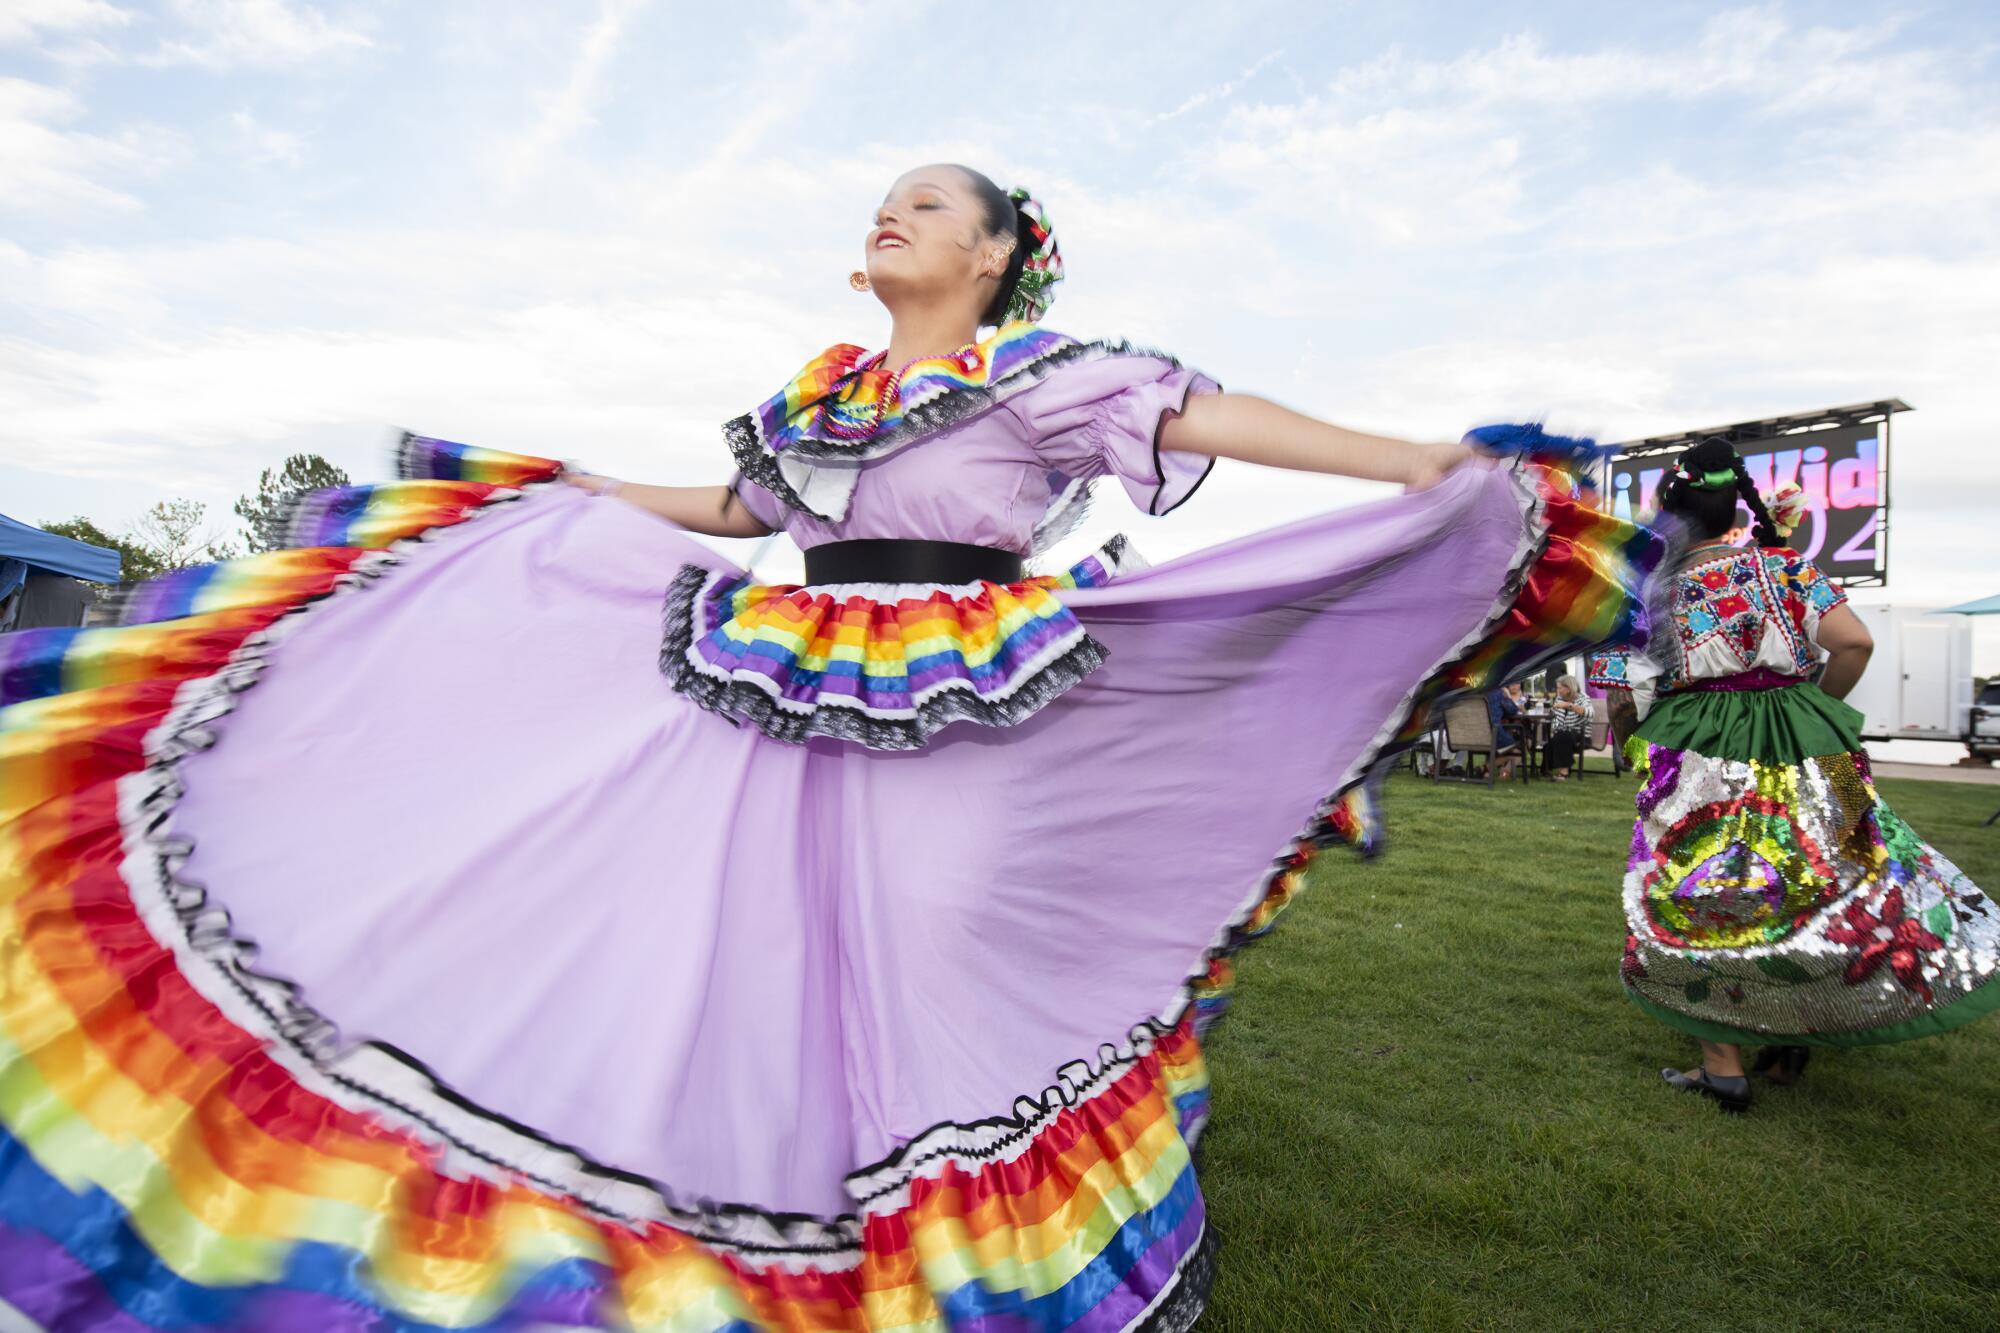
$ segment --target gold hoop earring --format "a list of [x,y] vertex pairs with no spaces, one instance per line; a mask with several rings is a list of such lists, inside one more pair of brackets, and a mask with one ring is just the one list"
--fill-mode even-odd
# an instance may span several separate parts
[[866,272],[862,270],[854,270],[849,277],[849,284],[854,291],[864,293],[872,290],[872,284]]

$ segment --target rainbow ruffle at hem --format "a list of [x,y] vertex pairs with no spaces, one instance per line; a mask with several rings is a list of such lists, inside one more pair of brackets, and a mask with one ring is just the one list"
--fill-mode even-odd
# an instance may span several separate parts
[[[481,512],[557,475],[556,464],[411,437],[402,449],[407,481],[317,495],[297,518],[306,547],[170,576],[135,593],[123,628],[29,632],[0,638],[0,892],[6,913],[6,979],[0,987],[0,1296],[51,1329],[485,1329],[543,1327],[670,1330],[1185,1329],[1200,1312],[1212,1268],[1211,1243],[1190,1153],[1209,1111],[1200,1033],[1223,1010],[1233,951],[1270,928],[1324,845],[1380,846],[1374,785],[1365,774],[1329,796],[1264,875],[1183,990],[1177,1011],[1062,1069],[1060,1083],[976,1124],[942,1125],[850,1179],[860,1214],[823,1220],[677,1203],[649,1183],[609,1173],[590,1197],[549,1183],[591,1173],[552,1150],[547,1172],[502,1165],[482,1141],[418,1119],[383,1091],[334,1076],[317,1057],[324,1030],[279,980],[257,976],[222,914],[173,873],[183,850],[151,839],[174,795],[174,765],[255,676],[284,622],[332,596],[356,594]],[[1659,555],[1649,536],[1577,503],[1566,456],[1525,461],[1530,523],[1512,579],[1490,618],[1386,724],[1362,768],[1376,773],[1447,698],[1592,644],[1644,634],[1637,583]],[[198,968],[242,983],[219,1000],[190,979]]]
[[1100,586],[1134,563],[1122,535],[1063,573],[1007,585],[984,583],[966,589],[934,588],[924,595],[902,588],[894,600],[878,599],[860,587],[825,588],[759,584],[690,564],[682,569],[665,598],[661,668],[673,686],[705,708],[749,723],[777,741],[800,742],[814,736],[836,737],[879,750],[919,749],[933,732],[955,720],[1009,726],[1034,714],[1103,663],[1104,652],[1055,594],[1063,588]]

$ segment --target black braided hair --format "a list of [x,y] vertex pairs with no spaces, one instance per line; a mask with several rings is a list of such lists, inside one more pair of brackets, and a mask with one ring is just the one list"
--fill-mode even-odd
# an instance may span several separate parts
[[1744,460],[1737,454],[1733,467],[1737,481],[1737,493],[1754,517],[1753,536],[1756,544],[1761,547],[1783,547],[1784,542],[1763,498],[1749,475]]
[[967,177],[979,199],[984,217],[984,229],[989,236],[1013,238],[1014,246],[994,297],[980,317],[981,325],[997,326],[1005,320],[1007,310],[1018,287],[1025,263],[1033,249],[1033,238],[1027,219],[1007,193],[982,173],[960,164],[951,165]]
[[[1741,458],[1731,444],[1720,436],[1707,438],[1679,454],[1660,495],[1660,510],[1680,516],[1698,538],[1717,538],[1735,526],[1738,499],[1748,507],[1754,519],[1753,537],[1759,546],[1782,545],[1781,537]],[[1734,488],[1712,487],[1698,484],[1706,473],[1726,471],[1734,475]]]

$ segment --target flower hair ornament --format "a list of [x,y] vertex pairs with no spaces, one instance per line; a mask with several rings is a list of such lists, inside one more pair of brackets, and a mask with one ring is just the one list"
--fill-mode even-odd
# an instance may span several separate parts
[[1802,522],[1808,510],[1807,496],[1796,482],[1786,482],[1764,497],[1767,509],[1780,537],[1787,538]]
[[1053,227],[1045,207],[1025,190],[1018,187],[1009,191],[1009,197],[1026,223],[1026,233],[1030,248],[1006,311],[1006,320],[1039,321],[1054,299],[1053,288],[1063,279],[1063,264]]

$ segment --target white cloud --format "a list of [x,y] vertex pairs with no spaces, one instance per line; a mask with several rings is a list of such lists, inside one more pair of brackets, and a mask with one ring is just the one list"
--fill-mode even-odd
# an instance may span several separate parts
[[600,83],[616,53],[627,23],[649,0],[602,0],[597,16],[585,31],[563,85],[538,99],[537,120],[516,149],[509,164],[509,176],[516,182],[535,173],[548,152],[594,122],[593,114],[601,95]]
[[59,217],[77,213],[138,212],[142,201],[112,182],[149,173],[178,159],[185,149],[177,134],[152,128],[138,128],[107,136],[69,128],[85,111],[72,92],[28,80],[0,77],[0,216]]
[[[1990,196],[1990,174],[1937,171],[1935,159],[1957,155],[1963,167],[1985,164],[1988,127],[1970,131],[1952,124],[1979,81],[1976,52],[1883,49],[1899,29],[1894,21],[1854,28],[1798,27],[1768,7],[1719,14],[1688,45],[1646,48],[1615,45],[1555,53],[1538,34],[1518,34],[1447,59],[1419,59],[1397,49],[1337,72],[1318,92],[1293,102],[1235,106],[1212,139],[1189,150],[1186,163],[1196,177],[1239,196],[1252,216],[1326,236],[1416,248],[1491,243],[1569,220],[1564,243],[1631,249],[1662,238],[1767,224],[1771,202],[1815,216],[1896,197],[1898,186],[1921,186],[1925,200],[1942,203]],[[1595,161],[1593,115],[1659,103],[1705,103],[1735,111],[1733,132],[1785,144],[1783,158],[1750,186],[1721,188],[1681,163]],[[1574,198],[1551,197],[1547,180],[1589,160],[1593,178]]]
[[283,0],[170,0],[170,11],[183,28],[180,34],[162,40],[140,63],[159,65],[193,65],[218,70],[239,66],[298,66],[371,47],[372,41],[362,29],[333,22],[315,6]]
[[[212,501],[229,497],[268,446],[312,436],[374,441],[389,422],[528,451],[586,455],[603,468],[695,482],[724,468],[718,424],[769,395],[769,349],[792,346],[803,360],[799,300],[718,280],[708,255],[662,249],[648,235],[603,233],[586,242],[564,231],[461,232],[416,227],[318,234],[311,243],[202,241],[115,251],[77,246],[41,259],[0,247],[0,275],[28,313],[46,321],[34,337],[0,340],[0,455],[77,478],[138,480]],[[193,320],[190,307],[217,291],[241,303]],[[843,306],[830,285],[820,323],[833,324]],[[512,275],[496,293],[495,274]]]
[[[818,344],[880,335],[880,310],[845,290],[864,219],[882,185],[918,160],[972,160],[1029,182],[1054,208],[1072,271],[1054,323],[1078,334],[1119,334],[1172,349],[1229,383],[1358,427],[1437,439],[1480,420],[1536,415],[1613,439],[1897,393],[1920,409],[1897,424],[1898,583],[1977,594],[2000,575],[1980,514],[2000,508],[1984,388],[2000,350],[2000,127],[1970,49],[1913,48],[1892,27],[1812,28],[1771,9],[1744,10],[1645,49],[1614,41],[1564,51],[1529,33],[1431,60],[1396,52],[1320,72],[1312,95],[1249,105],[1258,47],[1188,63],[1185,82],[1153,102],[1114,79],[1047,96],[1025,130],[909,110],[963,102],[951,50],[890,91],[855,79],[880,31],[849,7],[803,7],[749,69],[784,72],[701,93],[704,131],[663,153],[631,129],[689,91],[618,78],[681,31],[639,21],[638,0],[610,0],[552,45],[545,14],[449,74],[491,88],[548,90],[484,101],[446,141],[468,164],[440,190],[447,212],[399,204],[368,227],[298,206],[278,221],[178,200],[192,230],[0,246],[0,280],[16,313],[0,346],[0,456],[78,479],[46,511],[83,511],[121,484],[224,502],[283,452],[339,449],[356,475],[377,475],[371,450],[389,422],[505,447],[578,456],[611,471],[669,481],[713,480],[727,468],[715,424],[760,399]],[[72,94],[0,82],[0,208],[21,175],[70,209],[137,210],[145,141],[95,134]],[[1155,559],[1381,490],[1225,466],[1200,501],[1167,524],[1136,522],[1108,495],[1094,533],[1125,525]],[[241,155],[290,167],[302,201],[337,188],[335,122],[229,70],[227,126]],[[239,66],[355,51],[370,38],[343,17],[290,5],[291,39],[229,42],[215,22],[180,36]],[[1669,103],[1694,151],[1628,124]],[[470,100],[447,82],[410,116]],[[316,125],[312,151],[282,125],[298,115]],[[726,14],[702,40],[743,46]],[[371,144],[389,167],[419,149]],[[1179,108],[1165,124],[1134,108]]]
[[300,135],[264,124],[246,108],[231,113],[229,120],[235,134],[238,148],[244,157],[255,164],[274,164],[295,167],[303,161],[305,140]]
[[58,34],[66,35],[86,30],[119,27],[130,22],[130,13],[104,0],[9,0],[5,6],[0,6],[0,47]]
[[1537,33],[1512,34],[1489,47],[1442,60],[1415,59],[1398,50],[1340,72],[1327,91],[1334,106],[1395,100],[1440,99],[1463,105],[1500,108],[1565,107],[1662,99],[1687,102],[1727,96],[1744,98],[1766,111],[1797,113],[1867,101],[1899,112],[1937,106],[1936,94],[1950,90],[1951,53],[1924,50],[1892,52],[1882,50],[1902,26],[1894,19],[1861,28],[1798,27],[1775,6],[1727,11],[1708,20],[1695,42],[1677,47],[1608,46],[1586,51],[1552,52]]
[[1267,217],[1323,224],[1344,223],[1370,241],[1398,245],[1455,244],[1517,230],[1525,224],[1514,215],[1523,193],[1519,141],[1478,115],[1453,106],[1441,109],[1393,106],[1352,115],[1310,99],[1294,106],[1244,108],[1229,116],[1223,137],[1192,153],[1197,171],[1223,189],[1239,195]]
[[1284,53],[1282,47],[1268,53],[1234,77],[1190,95],[1172,109],[1155,117],[1155,121],[1165,121],[1179,118],[1210,104],[1228,100],[1239,88],[1280,58]]

